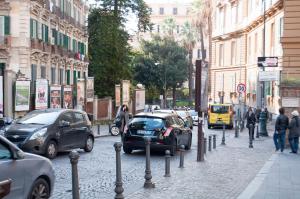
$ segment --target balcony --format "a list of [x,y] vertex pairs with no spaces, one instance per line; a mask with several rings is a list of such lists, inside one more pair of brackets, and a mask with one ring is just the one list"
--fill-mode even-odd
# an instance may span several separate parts
[[11,47],[11,36],[9,35],[5,36],[0,36],[0,49],[6,49]]
[[52,49],[51,50],[51,45],[47,43],[44,43],[43,41],[43,52],[51,53]]
[[42,40],[38,39],[31,39],[31,48],[34,49],[38,50],[43,51],[43,44]]

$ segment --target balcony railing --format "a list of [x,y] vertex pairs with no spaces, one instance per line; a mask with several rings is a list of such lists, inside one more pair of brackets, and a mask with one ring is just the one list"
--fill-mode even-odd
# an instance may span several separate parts
[[42,40],[38,39],[31,39],[31,47],[32,49],[36,49],[42,51],[43,51],[43,45]]
[[5,36],[0,36],[0,49],[6,49],[10,47],[11,47],[11,36],[9,35]]

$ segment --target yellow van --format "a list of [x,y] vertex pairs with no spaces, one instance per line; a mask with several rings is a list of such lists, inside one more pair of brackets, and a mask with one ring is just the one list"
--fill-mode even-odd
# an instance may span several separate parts
[[222,124],[225,124],[227,128],[232,129],[233,127],[233,115],[234,113],[233,106],[229,104],[210,104],[208,110],[208,127],[209,129],[213,127],[220,127],[224,125]]

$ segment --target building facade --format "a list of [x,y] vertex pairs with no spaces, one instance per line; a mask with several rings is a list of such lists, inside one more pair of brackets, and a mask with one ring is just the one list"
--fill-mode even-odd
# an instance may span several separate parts
[[[284,61],[286,56],[284,43],[282,41],[288,27],[287,24],[286,13],[283,0],[221,0],[214,3],[212,56],[212,63],[210,72],[211,78],[211,99],[217,102],[221,101],[234,104],[243,103],[248,106],[258,108],[267,107],[271,113],[278,114],[278,109],[281,105],[280,81],[282,76],[288,69],[288,63]],[[258,67],[258,57],[275,57],[274,61],[278,59],[278,67]],[[239,94],[237,87],[240,82],[246,86],[246,92]],[[264,77],[267,73],[270,76]],[[262,72],[264,70],[269,72]]]
[[[66,85],[75,86],[78,78],[85,78],[88,73],[88,64],[87,53],[88,39],[86,29],[86,20],[88,12],[88,8],[84,1],[80,0],[0,0],[0,74],[3,78],[3,83],[0,89],[3,93],[2,102],[5,116],[14,116],[14,83],[16,79],[21,77],[30,80],[32,85],[38,79],[47,79],[50,85],[58,85],[62,86]],[[32,99],[30,109],[34,109]],[[31,92],[34,98],[34,89]]]

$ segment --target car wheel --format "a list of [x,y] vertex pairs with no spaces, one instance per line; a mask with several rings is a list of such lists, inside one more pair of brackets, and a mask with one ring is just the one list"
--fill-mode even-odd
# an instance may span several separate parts
[[116,136],[118,136],[120,134],[119,129],[118,127],[114,126],[112,126],[110,130],[111,135]]
[[191,149],[192,141],[192,135],[190,135],[189,138],[188,145],[186,146],[185,147],[186,150],[190,150]]
[[54,159],[56,157],[57,153],[57,145],[55,141],[51,140],[52,141],[49,141],[46,147],[46,151],[45,153],[46,157],[50,159]]
[[38,178],[34,183],[31,189],[29,194],[28,199],[46,199],[50,198],[50,186],[47,181],[41,178]]
[[123,151],[127,154],[131,154],[133,150],[132,149],[132,148],[125,146],[123,146]]
[[86,152],[91,152],[93,149],[94,144],[94,140],[92,136],[88,136],[88,138],[87,138],[84,150]]

